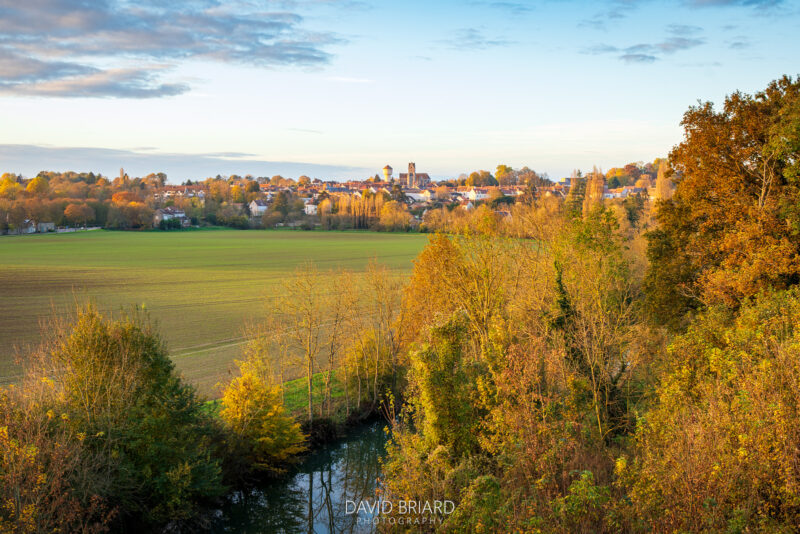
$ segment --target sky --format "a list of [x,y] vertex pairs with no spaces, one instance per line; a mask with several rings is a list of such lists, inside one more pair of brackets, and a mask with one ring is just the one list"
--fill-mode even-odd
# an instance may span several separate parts
[[700,100],[721,103],[732,91],[756,92],[781,75],[800,75],[800,0],[555,1],[431,0],[170,0],[0,0],[0,171],[32,176],[41,170],[101,172],[114,177],[122,166],[133,177],[163,170],[173,183],[223,174],[296,177],[303,174],[324,179],[366,178],[390,163],[397,175],[413,160],[418,170],[439,179],[505,164],[517,168],[526,166],[557,179],[576,169],[607,168],[665,156],[682,137],[680,121],[686,109]]

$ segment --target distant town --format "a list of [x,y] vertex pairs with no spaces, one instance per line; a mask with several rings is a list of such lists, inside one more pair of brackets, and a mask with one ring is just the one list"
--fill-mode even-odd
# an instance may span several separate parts
[[126,229],[131,230],[154,228],[166,230],[200,226],[226,226],[243,229],[285,227],[336,229],[425,230],[437,229],[431,220],[435,210],[451,213],[455,208],[468,212],[485,205],[501,218],[513,217],[511,208],[516,202],[548,198],[585,201],[638,199],[645,202],[669,197],[674,186],[665,159],[647,163],[633,163],[604,172],[595,169],[585,174],[579,171],[555,181],[526,167],[518,169],[499,164],[494,172],[478,171],[448,180],[433,181],[427,172],[418,172],[415,162],[408,163],[406,171],[397,174],[389,164],[372,177],[361,181],[336,182],[301,176],[297,178],[240,176],[217,177],[168,186],[166,174],[158,173],[132,178],[122,169],[114,180],[92,173],[42,172],[31,179],[6,172],[0,179],[0,233],[14,235],[96,228]]

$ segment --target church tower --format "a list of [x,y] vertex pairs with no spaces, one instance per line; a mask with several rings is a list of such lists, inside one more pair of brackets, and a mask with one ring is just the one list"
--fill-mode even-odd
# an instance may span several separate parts
[[416,181],[415,163],[412,162],[408,164],[408,168],[407,187],[412,188],[416,187]]

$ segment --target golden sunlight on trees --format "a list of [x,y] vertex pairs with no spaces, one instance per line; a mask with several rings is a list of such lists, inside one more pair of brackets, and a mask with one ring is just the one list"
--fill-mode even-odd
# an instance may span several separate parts
[[[409,407],[394,432],[395,441],[387,466],[387,493],[395,498],[424,499],[436,495],[454,499],[462,511],[442,520],[451,531],[468,530],[478,523],[511,530],[530,513],[539,517],[546,532],[558,525],[593,525],[590,532],[604,528],[606,504],[610,503],[613,463],[604,451],[633,431],[640,395],[638,385],[647,374],[648,352],[659,344],[643,342],[649,335],[641,324],[640,274],[626,251],[627,238],[618,229],[615,215],[599,206],[586,218],[571,212],[559,213],[535,205],[517,211],[517,231],[538,240],[510,240],[495,233],[500,227],[485,223],[483,233],[434,237],[418,259],[405,299],[408,337],[421,343],[409,355]],[[505,500],[502,522],[496,504]],[[515,497],[504,493],[500,488],[514,488]],[[587,514],[576,511],[586,504]]]
[[46,178],[41,176],[37,176],[30,181],[26,187],[26,191],[32,194],[41,196],[46,194],[49,189],[49,184]]
[[[800,83],[784,77],[754,96],[734,93],[719,113],[708,103],[690,109],[684,118],[686,137],[667,160],[615,169],[606,176],[652,184],[640,171],[656,174],[656,221],[651,221],[646,197],[596,203],[603,176],[574,177],[566,200],[539,198],[514,207],[508,223],[474,212],[456,235],[434,235],[418,258],[404,301],[404,332],[409,341],[407,403],[395,425],[385,472],[384,499],[453,499],[456,512],[436,515],[438,532],[793,532],[798,522],[800,476],[796,463],[800,406],[798,251],[798,150],[800,146]],[[647,230],[649,266],[643,261],[642,232]]]
[[[501,182],[526,181],[530,187],[513,197],[498,189],[476,203],[422,210],[415,200],[409,213],[400,187],[339,196],[334,186],[315,200],[322,228],[410,229],[413,214],[431,234],[408,279],[372,260],[363,272],[321,271],[312,263],[303,264],[265,299],[266,319],[248,328],[238,375],[226,386],[220,403],[203,404],[175,372],[161,337],[140,312],[113,319],[89,305],[70,320],[49,324],[46,344],[24,358],[27,373],[20,387],[0,391],[0,531],[86,531],[182,528],[202,510],[214,509],[226,484],[284,472],[302,450],[340,421],[353,423],[383,411],[392,429],[377,495],[385,501],[453,501],[453,512],[410,510],[392,531],[492,532],[587,533],[704,532],[795,532],[800,522],[800,89],[800,80],[781,78],[756,95],[732,93],[719,111],[707,102],[688,109],[683,120],[685,136],[667,158],[574,176],[555,187],[529,169],[496,168]],[[107,220],[128,228],[149,213],[137,190],[110,190],[106,182],[75,184],[51,177],[49,189],[73,195],[59,203],[21,191],[14,175],[0,180],[0,215],[8,227],[55,210],[80,223],[100,204],[88,195],[112,196]],[[280,192],[264,221],[290,222],[304,205],[294,193]],[[217,178],[208,201],[222,214],[238,209],[227,202],[240,195],[234,179]],[[619,199],[627,190],[604,196],[605,184],[646,188]],[[485,170],[460,179],[478,186],[496,179]],[[114,183],[131,184],[124,174]],[[401,519],[398,507],[388,519]]]
[[16,197],[19,192],[23,190],[22,184],[17,183],[16,177],[12,177],[7,174],[5,174],[1,180],[0,178],[0,197],[12,200]]
[[786,525],[800,525],[800,473],[796,460],[800,434],[800,293],[795,288],[786,292],[768,292],[752,303],[745,304],[737,318],[731,322],[729,312],[718,305],[700,316],[685,333],[671,344],[666,376],[658,388],[656,402],[637,432],[635,451],[616,462],[621,484],[630,485],[631,514],[658,531],[746,531],[783,532]]
[[[61,415],[46,407],[31,403],[27,394],[14,389],[8,391],[0,390],[0,533],[29,532],[104,532],[115,515],[92,489],[92,484],[98,484],[100,475],[91,464],[91,455],[82,441],[66,428],[58,428],[55,418]],[[81,485],[76,485],[76,476],[86,478]]]
[[382,206],[380,213],[380,224],[383,229],[393,231],[402,230],[406,230],[410,228],[412,217],[408,212],[405,205],[396,201],[390,201]]
[[800,81],[783,78],[770,84],[766,90],[751,96],[737,92],[727,97],[722,110],[716,112],[711,103],[703,103],[689,109],[684,116],[685,140],[671,151],[670,161],[679,177],[674,195],[657,206],[658,229],[650,233],[648,254],[651,265],[647,281],[650,304],[661,320],[673,323],[687,310],[717,303],[733,306],[769,287],[786,288],[800,277],[800,241],[796,238],[800,224],[800,211],[797,206],[800,145]]
[[300,426],[291,415],[285,412],[279,386],[268,384],[251,362],[246,361],[239,364],[241,375],[233,379],[223,392],[220,415],[231,435],[229,439],[232,456],[259,471],[275,474],[283,472],[305,448],[303,444],[305,438],[300,430]]

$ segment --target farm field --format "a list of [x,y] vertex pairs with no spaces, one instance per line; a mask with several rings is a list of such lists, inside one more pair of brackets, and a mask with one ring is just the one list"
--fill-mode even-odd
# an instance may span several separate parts
[[373,257],[399,274],[411,273],[412,261],[427,242],[425,235],[356,232],[249,231],[212,229],[177,232],[124,232],[98,231],[43,235],[0,237],[0,384],[14,382],[21,370],[14,360],[41,339],[42,330],[53,315],[69,313],[78,304],[92,299],[102,311],[117,312],[133,305],[143,306],[157,323],[179,371],[203,393],[214,397],[216,383],[226,380],[234,358],[240,357],[244,324],[264,318],[270,311],[270,301],[280,289],[280,281],[302,263],[311,259],[322,272],[340,268],[361,272]]

